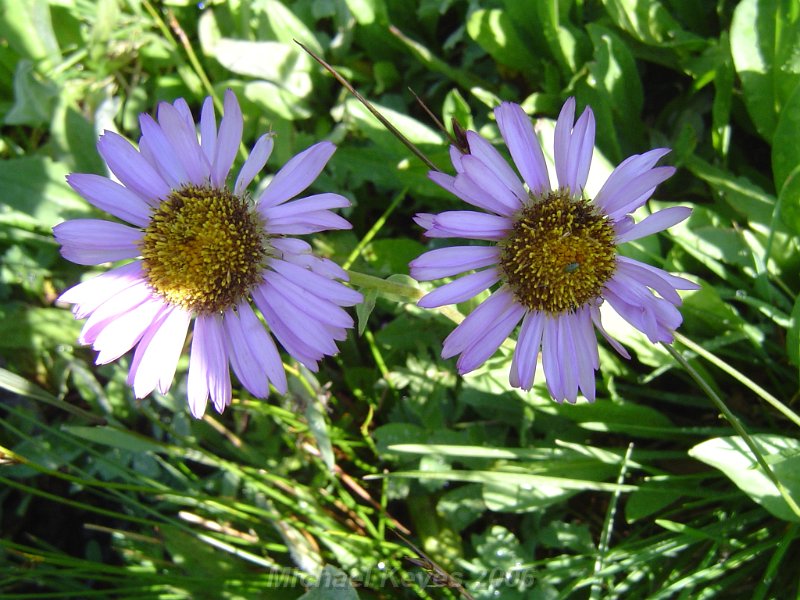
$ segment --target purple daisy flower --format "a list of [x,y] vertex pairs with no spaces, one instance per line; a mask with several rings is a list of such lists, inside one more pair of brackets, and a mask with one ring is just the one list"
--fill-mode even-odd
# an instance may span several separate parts
[[493,145],[474,132],[467,131],[468,153],[450,148],[456,176],[431,171],[430,178],[438,185],[485,212],[461,211],[417,215],[416,221],[431,238],[456,237],[494,242],[490,245],[450,247],[429,251],[410,263],[412,277],[426,281],[474,271],[425,295],[418,304],[427,309],[462,302],[500,284],[444,341],[442,355],[445,359],[458,355],[457,368],[462,375],[482,365],[521,322],[510,371],[510,384],[529,391],[533,384],[539,351],[549,392],[558,401],[576,402],[579,389],[590,402],[595,399],[595,371],[600,367],[595,326],[619,353],[629,359],[627,351],[602,328],[599,308],[604,300],[633,326],[645,333],[651,342],[670,342],[683,317],[676,307],[682,303],[676,290],[699,289],[694,283],[618,254],[616,246],[663,230],[689,217],[690,208],[677,206],[661,210],[636,223],[630,215],[650,198],[657,185],[673,175],[675,168],[654,166],[670,150],[657,149],[627,158],[611,174],[593,200],[583,196],[594,147],[595,121],[590,107],[574,122],[575,102],[571,97],[563,106],[555,127],[554,158],[558,187],[552,188],[545,160],[530,120],[518,104],[504,103],[494,110],[499,129],[524,184]]
[[[169,391],[192,317],[194,321],[188,376],[188,404],[194,417],[203,416],[209,396],[219,413],[231,402],[230,364],[242,385],[255,397],[268,397],[270,382],[281,394],[287,391],[286,376],[272,334],[289,354],[312,371],[318,371],[318,361],[337,352],[336,340],[343,341],[354,320],[340,307],[358,304],[363,296],[335,280],[348,280],[345,271],[331,261],[313,256],[309,243],[289,236],[334,229],[350,229],[348,221],[328,210],[350,205],[347,198],[327,192],[290,201],[313,183],[336,149],[331,142],[320,142],[293,157],[275,176],[254,202],[247,195],[246,190],[268,159],[274,146],[271,133],[260,136],[230,190],[226,182],[242,139],[243,119],[235,94],[226,91],[223,116],[218,130],[212,99],[207,97],[202,109],[199,141],[190,109],[184,99],[158,105],[158,120],[142,113],[139,151],[117,133],[105,132],[97,144],[99,152],[119,182],[94,174],[70,174],[67,182],[91,204],[132,225],[96,219],[77,219],[58,224],[53,230],[66,260],[89,266],[119,260],[135,259],[66,291],[58,300],[72,304],[76,318],[87,318],[78,341],[98,350],[97,365],[112,362],[135,347],[128,380],[139,399],[158,389],[162,393]],[[251,300],[263,315],[268,331],[254,312]]]

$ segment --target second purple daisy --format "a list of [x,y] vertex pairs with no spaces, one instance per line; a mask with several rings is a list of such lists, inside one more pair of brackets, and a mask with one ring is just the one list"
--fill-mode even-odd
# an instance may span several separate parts
[[589,107],[575,123],[575,101],[571,97],[563,106],[555,127],[554,158],[558,187],[552,189],[544,156],[530,120],[519,105],[506,102],[494,110],[499,129],[524,183],[489,142],[473,131],[467,131],[468,153],[450,148],[456,176],[431,171],[429,178],[464,201],[482,210],[419,214],[416,219],[430,237],[454,237],[489,241],[492,245],[460,246],[431,250],[410,263],[412,276],[419,280],[432,280],[476,270],[431,292],[418,302],[421,307],[430,308],[463,302],[488,289],[498,286],[444,341],[442,357],[459,356],[456,367],[462,375],[484,364],[521,322],[509,378],[512,386],[528,390],[532,387],[540,350],[547,387],[555,400],[576,402],[579,391],[590,401],[595,400],[595,371],[600,367],[595,327],[621,355],[630,358],[625,349],[604,331],[598,307],[606,300],[625,320],[647,335],[650,342],[672,342],[674,330],[682,323],[678,290],[698,289],[694,283],[617,253],[618,245],[664,230],[690,216],[689,207],[669,207],[636,223],[630,215],[650,198],[656,187],[674,173],[675,168],[654,166],[670,150],[657,149],[627,158],[611,174],[593,200],[583,195],[594,148],[595,120]]

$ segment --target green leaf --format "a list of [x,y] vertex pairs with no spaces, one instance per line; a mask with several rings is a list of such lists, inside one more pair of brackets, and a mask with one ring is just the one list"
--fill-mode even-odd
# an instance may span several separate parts
[[514,534],[503,526],[493,525],[487,531],[476,537],[474,544],[479,557],[485,566],[503,569],[510,569],[518,566],[528,561],[527,553],[522,547]]
[[683,495],[682,491],[664,481],[646,481],[641,484],[639,489],[630,494],[625,505],[625,516],[627,521],[631,523],[654,514],[673,503]]
[[[260,98],[277,111],[288,114],[287,118],[292,118],[291,104],[308,97],[312,91],[310,72],[312,59],[298,47],[286,43],[271,41],[247,41],[220,37],[208,50],[222,65],[234,73],[258,79]],[[251,81],[246,87],[246,94],[252,99],[256,92]]]
[[548,0],[538,0],[536,6],[543,34],[551,53],[555,58],[564,74],[568,76],[576,72],[583,61],[580,56],[580,47],[585,37],[579,30],[568,27],[568,23],[559,10],[559,4]]
[[346,0],[347,7],[360,25],[369,25],[377,21],[380,23],[385,23],[387,19],[387,9],[383,0]]
[[307,398],[305,413],[309,428],[315,438],[320,454],[328,469],[332,472],[335,466],[335,459],[328,426],[322,402],[317,398]]
[[15,70],[13,83],[14,91],[14,103],[9,111],[5,114],[4,123],[11,125],[25,125],[38,126],[49,122],[59,90],[53,83],[44,79],[35,71],[33,63],[28,60],[20,60]]
[[264,15],[276,40],[292,47],[296,39],[318,55],[323,55],[323,49],[312,32],[293,12],[282,3],[276,0],[262,0],[256,4],[260,13]]
[[[790,508],[774,484],[757,463],[751,451],[739,436],[712,438],[689,450],[689,455],[720,470],[753,500],[777,517],[789,521],[800,522],[800,518]],[[776,476],[787,489],[793,498],[800,499],[800,440],[783,436],[764,434],[751,435],[752,440],[762,453]]]
[[716,50],[717,58],[715,65],[714,82],[715,91],[712,109],[712,141],[715,151],[721,156],[726,156],[728,152],[728,147],[730,140],[730,119],[734,86],[734,72],[729,37],[726,31],[720,35],[719,46]]
[[52,307],[43,308],[39,307],[27,307],[20,304],[13,303],[0,306],[0,348],[18,350],[36,350],[41,351],[54,349],[59,345],[73,345],[80,331],[81,326],[68,311]]
[[736,7],[731,25],[730,42],[734,65],[742,83],[744,102],[759,134],[767,140],[771,140],[777,124],[777,118],[800,79],[800,70],[797,63],[800,50],[800,22],[796,2],[792,0],[744,0]]
[[772,162],[775,190],[782,190],[790,174],[800,166],[800,128],[800,78],[798,84],[782,110],[774,134],[772,142]]
[[447,491],[441,496],[436,506],[436,512],[446,519],[455,530],[461,531],[481,516],[487,510],[482,498],[482,486],[475,484],[467,484]]
[[45,157],[25,157],[0,161],[0,187],[3,191],[3,202],[26,218],[30,223],[31,228],[48,231],[54,226],[69,216],[86,216],[91,210],[89,204],[85,202],[66,184],[65,177],[69,171],[68,167]]
[[54,64],[59,58],[60,52],[57,39],[53,30],[49,3],[45,0],[26,0],[22,2],[15,0],[0,0],[0,37],[4,37],[16,52],[25,57],[35,61],[48,60]]
[[306,102],[284,89],[280,85],[266,81],[253,81],[245,84],[243,94],[247,99],[277,118],[289,121],[308,118],[311,114]]
[[426,251],[426,247],[415,240],[404,238],[385,238],[372,241],[364,251],[362,256],[379,275],[402,274],[408,275],[408,263]]
[[786,340],[787,356],[791,363],[800,367],[800,296],[798,296],[795,301],[791,314],[791,318],[790,325],[786,334]]
[[442,109],[443,117],[443,123],[448,130],[451,131],[452,120],[455,119],[463,129],[470,129],[475,130],[475,125],[469,105],[456,87],[448,92],[443,103]]
[[506,11],[499,9],[478,9],[469,16],[467,23],[467,31],[471,38],[498,62],[508,67],[521,71],[527,70],[535,62],[535,58],[523,40],[518,34],[511,18]]
[[661,2],[653,0],[642,2],[638,0],[603,0],[603,4],[612,20],[615,24],[641,42],[650,46],[661,47],[679,47],[684,46],[688,48],[699,47],[703,45],[702,39],[684,30],[663,6]]
[[366,330],[369,320],[369,318],[373,311],[379,294],[377,290],[372,289],[363,291],[364,300],[355,307],[358,324],[358,335],[362,336]]
[[594,48],[593,60],[588,63],[591,80],[590,85],[603,92],[610,102],[612,110],[618,118],[618,122],[627,127],[633,127],[635,119],[640,113],[643,101],[643,92],[640,79],[633,56],[621,39],[608,29],[597,24],[588,24],[587,28]]
[[788,228],[791,233],[795,236],[800,236],[800,165],[797,165],[787,177],[780,191],[778,199],[779,209],[779,213],[781,220]]
[[51,124],[51,135],[65,153],[62,157],[65,162],[69,162],[71,170],[75,172],[105,174],[106,168],[104,163],[96,149],[98,134],[93,124],[84,117],[75,107],[66,100],[62,98],[55,110],[55,114]]
[[747,220],[769,227],[772,220],[776,201],[775,197],[765,191],[746,177],[738,177],[728,171],[716,167],[694,155],[686,163],[687,168],[696,176],[703,180],[715,191],[721,194],[730,207]]
[[61,429],[78,437],[95,443],[136,453],[157,452],[167,452],[164,447],[148,438],[118,428],[103,426],[90,427],[84,426],[71,426],[65,425]]

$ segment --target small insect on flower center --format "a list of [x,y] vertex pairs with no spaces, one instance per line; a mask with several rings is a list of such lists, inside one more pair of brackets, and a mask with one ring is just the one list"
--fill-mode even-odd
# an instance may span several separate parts
[[143,267],[150,285],[155,292],[171,303],[201,314],[209,314],[223,311],[237,304],[261,279],[269,248],[262,218],[255,212],[246,199],[233,195],[230,191],[207,186],[188,185],[173,192],[156,208],[146,229],[142,244]]
[[587,200],[571,197],[568,189],[561,189],[540,197],[531,195],[531,202],[518,211],[511,234],[501,243],[502,250],[500,264],[507,282],[519,302],[529,309],[556,314],[575,310],[589,301],[600,296],[603,287],[614,273],[616,251],[614,230],[610,220]]

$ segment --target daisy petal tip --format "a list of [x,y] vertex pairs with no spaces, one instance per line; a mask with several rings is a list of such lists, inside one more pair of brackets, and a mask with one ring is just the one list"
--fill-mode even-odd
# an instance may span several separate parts
[[413,218],[414,222],[421,227],[427,230],[432,229],[434,225],[435,215],[430,213],[417,213]]

